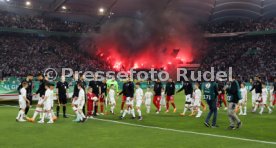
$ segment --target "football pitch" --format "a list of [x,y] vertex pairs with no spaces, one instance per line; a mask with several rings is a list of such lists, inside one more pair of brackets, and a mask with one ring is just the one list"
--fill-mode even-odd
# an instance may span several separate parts
[[[119,116],[121,99],[117,99],[116,115],[109,115],[99,116],[95,119],[89,119],[84,123],[76,123],[72,121],[75,117],[69,104],[67,110],[71,118],[65,119],[61,117],[53,124],[43,124],[24,122],[26,123],[19,123],[15,121],[18,110],[16,102],[0,102],[0,132],[1,130],[0,144],[2,148],[13,147],[92,147],[115,147],[131,147],[136,148],[171,147],[175,148],[192,147],[224,147],[249,147],[254,148],[267,147],[276,147],[276,113],[268,114],[267,111],[262,115],[250,113],[252,107],[248,107],[248,116],[239,116],[243,123],[242,128],[237,130],[226,130],[229,124],[226,112],[222,108],[218,112],[218,125],[221,127],[213,129],[205,127],[203,123],[208,111],[204,112],[201,118],[190,117],[188,116],[182,117],[178,115],[183,111],[184,103],[184,93],[180,93],[175,96],[175,100],[177,108],[177,113],[173,113],[171,106],[170,113],[165,113],[164,106],[160,114],[155,114],[153,105],[150,114],[145,113],[145,107],[142,108],[143,117],[142,121],[130,119],[130,115],[120,121]],[[28,115],[32,117],[34,110],[34,106]]]

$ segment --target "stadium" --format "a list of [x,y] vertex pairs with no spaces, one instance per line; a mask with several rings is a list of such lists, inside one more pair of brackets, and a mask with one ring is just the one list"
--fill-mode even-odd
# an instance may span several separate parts
[[0,0],[0,130],[2,134],[0,144],[2,148],[17,147],[129,147],[137,148],[160,147],[241,147],[276,147],[276,115],[275,110],[276,98],[276,0]]

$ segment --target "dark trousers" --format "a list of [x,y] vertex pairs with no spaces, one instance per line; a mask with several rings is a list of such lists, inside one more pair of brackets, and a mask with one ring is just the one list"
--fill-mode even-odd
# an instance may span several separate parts
[[217,118],[217,109],[216,105],[217,103],[217,99],[213,99],[215,100],[207,100],[207,103],[209,107],[209,112],[206,118],[205,122],[208,123],[209,123],[210,120],[213,114],[212,125],[213,126],[217,125],[216,124]]
[[86,100],[85,99],[85,103],[82,110],[85,116],[86,112],[86,107],[85,109],[86,104]]
[[[32,94],[27,94],[26,98],[30,101],[30,105],[32,105]],[[25,114],[26,116],[29,110],[29,106],[27,105],[25,109]],[[27,102],[26,101],[26,103],[27,103]]]
[[94,101],[93,114],[93,116],[97,116],[98,108],[98,101]]

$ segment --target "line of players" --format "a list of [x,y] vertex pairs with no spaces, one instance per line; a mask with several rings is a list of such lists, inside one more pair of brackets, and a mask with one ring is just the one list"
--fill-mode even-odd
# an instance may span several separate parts
[[[134,109],[134,98],[136,101],[136,108],[139,116],[139,120],[142,120],[141,106],[144,102],[147,109],[147,113],[150,113],[151,99],[153,96],[153,94],[148,87],[145,96],[142,90],[139,83],[136,84],[136,90],[134,94],[134,83],[128,79],[123,85],[123,90],[118,94],[118,85],[114,78],[106,84],[106,81],[100,82],[96,80],[90,82],[86,100],[85,89],[86,83],[83,79],[83,75],[80,75],[80,79],[76,78],[77,83],[74,88],[74,92],[72,98],[72,105],[73,109],[77,116],[77,119],[74,121],[85,121],[86,117],[91,118],[98,115],[98,101],[100,101],[101,109],[101,114],[103,114],[104,103],[107,103],[107,95],[111,106],[111,113],[114,114],[114,110],[116,103],[115,99],[117,95],[123,95],[122,100],[121,108],[122,118],[128,113],[132,113],[134,119],[135,118]],[[54,93],[53,94],[54,85],[47,82],[47,78],[40,74],[38,75],[38,79],[40,82],[39,88],[34,96],[38,96],[39,100],[32,118],[27,118],[27,121],[34,122],[38,114],[41,119],[38,123],[44,123],[45,116],[51,119],[48,123],[52,123],[56,118],[53,111],[53,107]],[[169,110],[169,103],[171,103],[174,108],[174,112],[176,112],[176,109],[173,96],[175,91],[175,86],[174,82],[170,79],[166,86],[166,89],[163,88],[161,82],[157,81],[154,86],[154,95],[153,102],[156,107],[156,113],[159,113],[161,110],[161,105],[166,106],[166,112],[170,111]],[[25,81],[24,79],[18,89],[19,91],[19,101],[20,111],[16,120],[19,121],[26,121],[22,118],[28,113],[29,107],[32,103],[32,90],[33,86],[32,81],[33,77],[32,75],[28,75]],[[58,104],[56,109],[57,113],[56,114],[58,118],[59,116],[60,105],[63,107],[63,118],[69,118],[66,114],[66,106],[68,95],[68,84],[63,76],[56,86],[57,90]],[[87,114],[85,117],[85,102],[87,99]],[[199,100],[195,102],[200,102],[201,96],[198,96]],[[109,89],[107,94],[107,88]],[[125,103],[126,105],[124,110]]]
[[[150,113],[151,99],[153,96],[153,103],[156,108],[157,115],[161,110],[162,105],[166,107],[166,112],[169,112],[170,103],[173,107],[176,113],[176,107],[174,103],[175,85],[171,78],[167,83],[165,89],[163,88],[162,84],[158,79],[153,88],[154,94],[149,87],[144,95],[139,83],[134,84],[129,78],[123,85],[122,92],[118,92],[118,85],[115,79],[101,82],[96,79],[90,82],[87,94],[85,90],[86,83],[80,74],[80,78],[75,78],[76,82],[72,99],[72,107],[77,117],[74,121],[83,122],[88,118],[92,118],[98,115],[98,104],[100,104],[101,110],[100,114],[104,115],[104,105],[107,106],[108,102],[112,106],[110,111],[113,115],[116,104],[116,99],[118,95],[122,95],[121,114],[120,118],[123,119],[127,114],[131,114],[133,119],[135,119],[135,107],[138,114],[138,119],[142,120],[141,104],[145,103],[147,110],[146,112]],[[53,111],[53,106],[54,92],[53,94],[54,85],[47,82],[47,76],[45,79],[42,75],[38,75],[38,80],[40,81],[40,85],[35,95],[40,97],[34,114],[32,118],[27,118],[28,121],[34,122],[39,113],[41,119],[38,123],[44,123],[45,116],[49,119],[49,123],[53,123],[54,120],[57,119]],[[186,96],[185,104],[182,116],[185,116],[187,111],[191,110],[190,116],[196,115],[196,117],[200,117],[202,113],[199,106],[206,108],[201,98],[200,84],[195,82],[194,86],[191,82],[184,82],[182,88],[177,91],[177,93],[183,90]],[[272,86],[270,92],[271,97],[269,105],[266,104],[269,92],[268,94],[265,84],[261,83],[260,78],[256,77],[254,82],[252,81],[253,86],[251,90],[252,94],[252,99],[253,113],[260,107],[260,114],[262,114],[266,106],[270,114],[272,111],[270,107],[276,104],[275,93],[275,82],[274,85],[274,91]],[[31,97],[32,87],[32,75],[28,75],[26,79],[21,84],[19,99],[20,110],[16,119],[18,121],[24,121],[25,114],[27,114],[32,101]],[[66,114],[66,106],[68,95],[68,84],[63,76],[56,86],[57,90],[58,104],[56,110],[56,114],[59,118],[59,111],[61,105],[63,108],[63,117],[68,118]],[[239,106],[236,108],[240,110],[239,115],[246,115],[247,111],[247,91],[244,84],[242,82],[240,91],[243,99],[239,101]],[[227,105],[224,92],[223,91],[224,84],[219,82],[218,89],[218,99],[217,107],[219,108],[223,102]],[[85,114],[85,104],[87,100],[87,114]]]
[[[84,107],[85,101],[85,89],[86,83],[81,78],[78,82],[74,90],[72,105],[74,111],[77,117],[75,121],[80,122],[84,122],[87,118],[91,118],[98,115],[98,103],[100,100],[101,110],[101,114],[103,114],[103,104],[109,102],[110,106],[110,112],[114,115],[114,109],[116,105],[116,100],[117,96],[122,95],[121,114],[120,118],[123,119],[127,114],[131,114],[133,120],[136,117],[135,112],[135,108],[137,112],[139,121],[143,119],[142,116],[141,106],[144,102],[147,109],[147,113],[150,113],[151,100],[153,96],[153,104],[155,105],[157,115],[161,110],[161,105],[164,105],[166,108],[166,112],[169,112],[169,107],[170,102],[174,108],[174,112],[176,112],[176,107],[174,103],[175,83],[170,78],[164,90],[162,84],[158,79],[154,86],[154,98],[150,88],[148,88],[144,95],[139,83],[134,84],[128,77],[124,84],[121,92],[118,92],[118,85],[114,78],[107,82],[103,81],[104,82],[97,81],[97,78],[89,82],[87,97],[87,116],[85,116],[85,111]],[[186,100],[184,111],[181,115],[185,116],[185,112],[189,109],[193,110],[192,111],[191,116],[194,115],[194,111],[197,111],[199,113],[195,117],[200,117],[202,113],[200,109],[201,101],[201,92],[199,88],[199,84],[196,84],[194,96],[192,96],[193,92],[193,86],[191,85],[188,87],[184,85],[178,92],[185,90],[186,94],[188,92],[190,93],[186,95],[191,100]]]

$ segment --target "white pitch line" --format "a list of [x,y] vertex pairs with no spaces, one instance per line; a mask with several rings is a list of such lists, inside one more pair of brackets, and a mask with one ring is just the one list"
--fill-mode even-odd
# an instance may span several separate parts
[[[176,132],[181,133],[191,134],[198,135],[214,137],[219,138],[231,139],[243,141],[252,142],[267,144],[269,144],[276,145],[276,142],[267,141],[252,139],[243,138],[235,137],[220,135],[204,133],[199,132],[187,131],[174,129],[158,127],[154,126],[150,126],[135,124],[123,122],[111,120],[95,118],[92,119],[95,120],[101,121],[114,123],[119,124],[127,125],[129,126],[140,127],[152,129],[156,129],[160,130]],[[0,105],[0,107],[15,107],[17,108],[19,106],[5,105]],[[74,116],[76,115],[68,114],[70,116]],[[32,109],[30,110],[35,110],[33,109]]]
[[189,131],[180,130],[167,128],[158,127],[152,126],[148,126],[136,124],[129,123],[117,121],[111,120],[101,119],[95,118],[92,120],[97,120],[101,121],[110,122],[114,123],[127,125],[131,126],[147,128],[156,129],[167,131],[170,131],[182,133],[194,134],[199,135],[208,136],[220,138],[232,139],[237,140],[253,142],[268,144],[271,144],[276,145],[276,142],[265,141],[252,139],[243,138],[235,137],[220,135],[204,133]]

